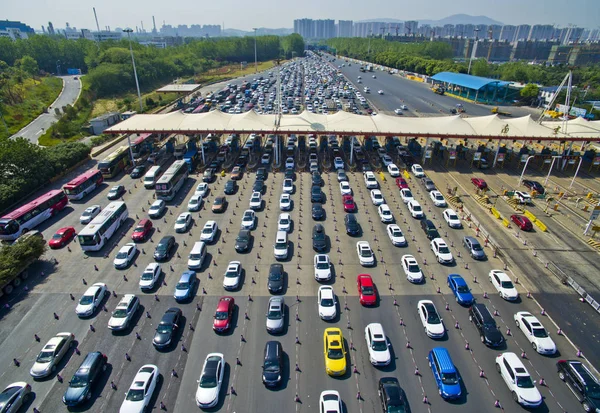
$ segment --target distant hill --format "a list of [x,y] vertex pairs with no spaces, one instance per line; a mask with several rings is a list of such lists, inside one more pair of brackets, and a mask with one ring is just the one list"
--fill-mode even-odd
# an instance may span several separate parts
[[[504,25],[500,22],[492,19],[486,16],[473,16],[465,14],[455,14],[439,20],[418,20],[420,25],[428,24],[432,26],[442,26],[446,24],[476,24],[495,25],[493,24]],[[377,22],[400,23],[404,22],[404,20],[393,19],[389,18],[378,18],[374,19],[369,19],[357,21],[355,22]]]
[[[293,28],[279,28],[275,29],[267,28],[258,28],[257,35],[269,35],[284,36],[293,33]],[[254,35],[254,31],[246,31],[234,29],[226,29],[222,31],[222,36],[236,36],[240,37]]]

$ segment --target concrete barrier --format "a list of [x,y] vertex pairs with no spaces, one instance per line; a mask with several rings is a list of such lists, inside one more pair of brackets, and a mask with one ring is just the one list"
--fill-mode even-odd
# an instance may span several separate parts
[[536,216],[529,211],[528,210],[524,210],[523,214],[527,217],[532,221],[535,221],[537,219]]
[[538,219],[534,220],[533,223],[537,226],[544,232],[548,231],[547,230],[547,226],[544,224]]
[[502,219],[502,218],[498,210],[494,207],[493,206],[490,210],[493,215],[498,219]]

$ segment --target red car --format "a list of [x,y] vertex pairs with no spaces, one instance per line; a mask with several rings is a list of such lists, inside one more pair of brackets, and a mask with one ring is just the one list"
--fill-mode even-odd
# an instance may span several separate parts
[[397,177],[395,181],[396,181],[396,185],[397,185],[399,189],[409,188],[407,181],[403,178],[401,177]]
[[134,242],[138,242],[146,240],[148,238],[153,227],[153,225],[150,219],[141,219],[135,228],[132,234],[132,239]]
[[53,249],[61,248],[73,239],[76,234],[74,227],[64,227],[57,230],[57,231],[48,242],[50,248]]
[[525,216],[523,215],[518,215],[514,214],[516,215],[511,215],[511,219],[521,230],[526,231],[531,231],[533,228],[532,222]]
[[356,205],[353,199],[352,195],[344,195],[343,197],[343,201],[344,211],[347,212],[354,212],[356,209]]
[[358,290],[360,303],[364,306],[371,306],[376,304],[376,298],[377,300],[375,289],[372,278],[369,274],[361,274],[357,276],[357,288]]
[[488,187],[486,181],[480,178],[471,178],[471,182],[479,189],[485,189]]
[[223,332],[227,331],[230,327],[235,305],[235,301],[233,297],[229,296],[225,296],[220,298],[216,310],[213,323],[213,330],[216,332]]

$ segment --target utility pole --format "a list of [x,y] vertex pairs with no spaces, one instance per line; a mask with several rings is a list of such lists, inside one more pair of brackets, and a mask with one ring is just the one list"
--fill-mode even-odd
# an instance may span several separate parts
[[257,73],[258,72],[257,67],[257,32],[258,28],[253,28],[254,32],[254,43],[255,61],[255,73]]
[[[132,46],[130,35],[133,31],[132,29],[128,28],[123,30],[123,32],[126,32],[128,36],[130,52],[131,55],[133,68],[137,91],[140,109],[140,113],[144,112],[143,111],[143,106],[137,74]],[[130,138],[130,133],[127,136],[130,155],[133,167],[137,166],[136,165],[133,155]]]
[[468,74],[470,74],[470,71],[472,63],[473,58],[476,57],[476,54],[478,42],[478,32],[481,30],[477,28],[474,29],[475,35],[475,39],[472,50],[471,56],[469,62],[468,70]]
[[368,44],[368,56],[370,56],[370,46],[372,34],[372,29],[370,29]]

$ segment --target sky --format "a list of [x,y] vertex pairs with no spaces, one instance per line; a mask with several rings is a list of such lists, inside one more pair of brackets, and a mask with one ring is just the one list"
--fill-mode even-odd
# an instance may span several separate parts
[[51,20],[55,28],[64,28],[66,22],[78,28],[96,29],[92,7],[96,7],[100,28],[133,27],[140,26],[142,20],[145,30],[151,29],[153,14],[158,28],[165,22],[174,26],[181,24],[220,24],[227,28],[249,30],[253,27],[292,28],[294,19],[303,18],[345,20],[360,20],[387,17],[401,20],[440,19],[455,14],[484,15],[505,24],[553,24],[564,27],[570,24],[592,29],[600,28],[600,0],[439,0],[413,1],[373,0],[301,0],[252,0],[184,1],[146,0],[33,0],[17,1],[1,0],[2,8],[0,18],[21,21],[39,30]]

